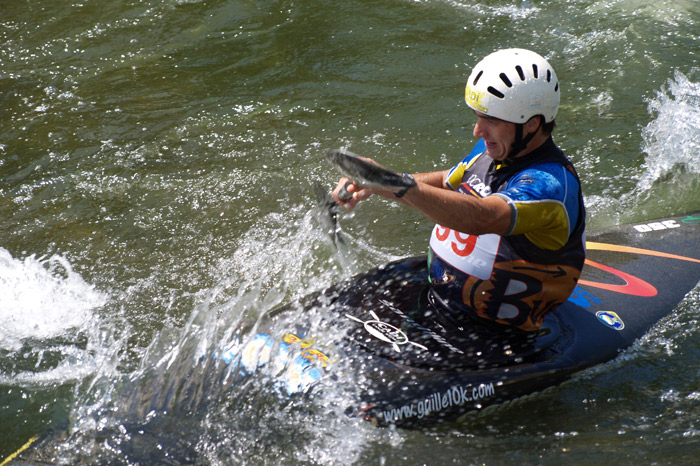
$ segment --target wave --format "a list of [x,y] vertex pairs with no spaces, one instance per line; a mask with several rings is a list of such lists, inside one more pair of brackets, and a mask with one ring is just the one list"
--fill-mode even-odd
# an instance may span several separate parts
[[94,371],[96,358],[93,349],[92,328],[97,321],[93,311],[106,303],[106,296],[84,281],[65,258],[56,255],[46,258],[32,255],[22,260],[14,258],[7,250],[0,248],[0,349],[0,384],[12,386],[42,386],[79,380]]
[[[640,149],[644,155],[643,160],[638,167],[626,167],[624,171],[633,184],[629,190],[616,193],[612,187],[604,193],[586,196],[586,206],[597,227],[610,223],[616,224],[663,217],[671,214],[697,211],[700,207],[700,199],[697,194],[700,187],[700,102],[700,81],[691,78],[698,70],[693,68],[688,76],[677,69],[652,98],[647,99],[647,109],[652,118],[640,131],[641,142]],[[620,189],[625,181],[621,179],[610,185]]]
[[643,150],[647,155],[644,166],[644,172],[640,179],[640,189],[645,191],[651,189],[654,183],[670,174],[681,171],[700,175],[700,82],[693,82],[684,74],[676,69],[673,77],[657,92],[655,97],[648,101],[649,112],[656,117],[642,130]]

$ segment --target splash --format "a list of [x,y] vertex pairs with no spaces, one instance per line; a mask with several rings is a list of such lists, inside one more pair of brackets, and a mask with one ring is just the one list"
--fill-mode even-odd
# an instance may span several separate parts
[[0,314],[0,348],[12,350],[20,349],[23,340],[31,338],[42,340],[64,335],[68,330],[82,327],[91,319],[92,309],[105,304],[105,297],[84,281],[72,268],[68,261],[61,256],[55,255],[47,259],[37,258],[33,255],[23,260],[14,259],[7,250],[0,248]]
[[80,277],[65,258],[55,255],[49,258],[38,258],[32,255],[23,260],[15,259],[7,250],[0,248],[0,353],[3,365],[0,374],[0,383],[11,385],[49,384],[58,381],[63,382],[83,377],[90,372],[92,358],[87,348],[89,340],[82,332],[93,325],[93,309],[105,304],[106,298]]
[[656,117],[642,130],[643,149],[646,154],[645,169],[638,187],[643,191],[649,190],[655,182],[680,170],[695,174],[700,174],[700,82],[694,82],[679,71],[675,71],[673,79],[669,79],[666,85],[656,93],[656,97],[649,100],[649,112]]
[[[598,228],[608,223],[617,224],[637,221],[641,218],[659,218],[673,212],[691,212],[700,208],[697,195],[700,176],[700,84],[676,69],[673,78],[668,80],[655,94],[653,98],[648,99],[648,110],[652,118],[641,131],[641,148],[645,155],[644,161],[629,179],[636,182],[630,191],[616,195],[606,194],[585,196],[590,219],[592,213]],[[691,76],[697,75],[698,69],[693,68]]]
[[[221,258],[211,272],[220,278],[195,307],[182,328],[172,321],[159,330],[144,350],[137,368],[127,373],[99,369],[77,387],[70,431],[35,448],[31,455],[43,452],[66,463],[105,462],[157,464],[200,461],[215,464],[244,463],[255,457],[275,458],[274,462],[304,462],[350,464],[356,462],[367,443],[379,435],[367,422],[346,415],[347,400],[357,383],[349,383],[341,361],[313,367],[304,364],[333,356],[324,349],[343,336],[341,330],[329,322],[322,306],[310,309],[293,303],[301,296],[324,287],[360,267],[352,250],[363,243],[348,235],[348,251],[341,252],[318,218],[318,212],[300,207],[285,214],[271,214],[257,220],[248,232],[238,237],[231,255]],[[279,385],[280,374],[286,374],[290,383],[302,380],[306,372],[316,370],[324,375],[312,389],[290,390],[297,385]],[[289,351],[283,359],[257,359],[261,332],[265,333],[271,355],[286,347]],[[294,325],[299,322],[309,322],[309,331],[319,342],[319,347],[295,340]],[[94,440],[109,438],[108,446]],[[269,316],[283,305],[286,311]]]
[[[264,350],[259,354],[253,351],[260,336],[256,331],[263,319],[246,319],[244,311],[261,291],[253,286],[240,288],[238,294],[222,304],[216,305],[216,290],[212,292],[207,300],[196,307],[184,328],[162,330],[148,349],[138,370],[128,375],[107,374],[92,384],[89,392],[79,400],[75,414],[76,422],[68,439],[41,448],[66,462],[80,463],[97,459],[101,462],[171,464],[200,461],[212,464],[244,463],[255,457],[274,458],[274,463],[301,462],[351,464],[356,461],[366,443],[378,436],[369,423],[345,415],[346,397],[355,387],[339,362],[333,361],[318,386],[292,395],[276,381],[280,374],[289,373],[292,378],[298,356],[319,355],[318,350],[311,353],[288,333],[294,322],[302,318],[310,322],[310,328],[320,341],[333,343],[341,334],[324,319],[322,309],[304,309],[293,306],[284,313],[286,325],[280,320],[267,330],[271,343],[270,354],[277,354],[285,337],[295,347],[286,360],[268,365]],[[251,354],[235,357],[230,363],[221,352],[231,348],[231,342],[249,350]],[[269,291],[259,307],[266,307],[276,300]],[[109,449],[96,443],[94,439],[109,438]]]

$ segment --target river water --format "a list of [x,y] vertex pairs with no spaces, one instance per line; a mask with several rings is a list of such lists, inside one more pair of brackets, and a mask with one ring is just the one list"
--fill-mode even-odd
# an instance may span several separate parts
[[431,223],[407,208],[374,198],[338,220],[346,243],[336,248],[316,203],[315,184],[331,189],[338,175],[322,159],[327,150],[343,146],[402,171],[425,171],[450,167],[475,143],[471,134],[474,117],[463,102],[463,86],[472,66],[492,50],[513,46],[530,48],[546,56],[558,73],[563,96],[555,139],[575,163],[582,178],[591,229],[700,210],[700,4],[695,0],[607,0],[529,1],[401,0],[322,2],[315,0],[70,0],[4,0],[0,12],[0,459],[49,429],[56,431],[41,449],[45,457],[64,464],[279,464],[283,462],[317,464],[696,464],[700,453],[700,290],[696,289],[663,321],[617,360],[579,375],[572,382],[456,425],[420,431],[381,429],[345,416],[335,403],[313,400],[301,403],[268,396],[263,378],[224,390],[191,394],[196,415],[168,412],[168,402],[192,381],[192,358],[230,336],[235,324],[388,260],[426,252]]

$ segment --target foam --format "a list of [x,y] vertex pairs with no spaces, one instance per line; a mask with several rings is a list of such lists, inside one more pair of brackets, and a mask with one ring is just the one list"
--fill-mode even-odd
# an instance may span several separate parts
[[81,276],[73,270],[69,262],[63,257],[55,255],[47,259],[30,256],[22,260],[14,258],[7,250],[0,248],[0,333],[0,349],[16,351],[22,347],[24,341],[29,339],[46,340],[64,335],[68,330],[85,327],[91,319],[93,309],[104,304],[106,300],[104,296],[83,280]]
[[644,172],[640,179],[639,188],[644,191],[649,190],[655,182],[680,167],[691,173],[700,174],[700,82],[694,82],[676,69],[673,79],[669,79],[666,85],[656,92],[656,97],[648,101],[649,112],[657,116],[642,130],[643,144],[643,151],[647,154],[644,166]]

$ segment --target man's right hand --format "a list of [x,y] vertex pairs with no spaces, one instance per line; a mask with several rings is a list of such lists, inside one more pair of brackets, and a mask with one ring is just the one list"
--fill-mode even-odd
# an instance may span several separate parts
[[347,177],[343,177],[339,181],[332,194],[333,199],[340,205],[349,210],[353,209],[359,202],[368,198],[373,194],[369,189],[360,187]]

